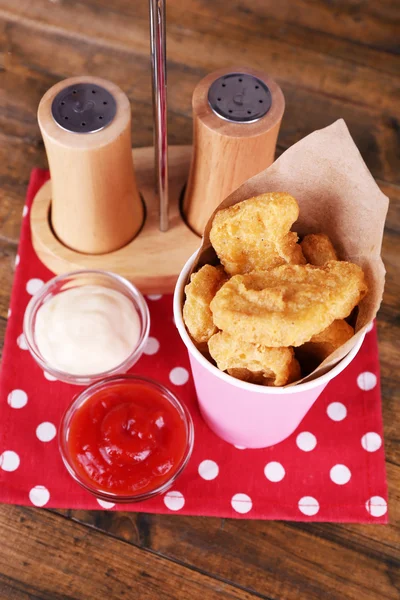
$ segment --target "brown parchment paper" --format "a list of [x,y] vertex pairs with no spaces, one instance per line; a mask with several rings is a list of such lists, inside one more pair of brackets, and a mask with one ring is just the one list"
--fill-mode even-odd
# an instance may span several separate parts
[[365,332],[366,328],[376,315],[381,303],[384,287],[385,269],[380,256],[384,226],[389,200],[379,189],[363,160],[352,138],[344,121],[340,119],[324,129],[312,133],[291,147],[267,169],[248,180],[224,200],[209,219],[204,232],[202,243],[192,269],[196,271],[206,263],[215,264],[217,257],[210,243],[209,234],[215,212],[249,198],[267,192],[288,192],[297,199],[300,209],[299,218],[291,229],[301,235],[323,232],[329,236],[338,253],[340,259],[354,262],[363,268],[369,290],[367,295],[360,303],[353,338],[332,354],[314,371],[300,381],[308,381],[328,371],[347,354]]

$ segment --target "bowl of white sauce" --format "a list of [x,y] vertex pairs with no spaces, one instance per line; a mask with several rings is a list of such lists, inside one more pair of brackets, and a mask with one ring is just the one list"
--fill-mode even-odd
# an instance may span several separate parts
[[52,279],[33,296],[27,307],[24,318],[24,333],[31,355],[42,368],[57,379],[71,384],[86,385],[109,376],[125,373],[136,363],[142,354],[148,338],[150,325],[150,315],[145,299],[137,288],[123,277],[112,273],[98,270],[85,270],[63,274]]

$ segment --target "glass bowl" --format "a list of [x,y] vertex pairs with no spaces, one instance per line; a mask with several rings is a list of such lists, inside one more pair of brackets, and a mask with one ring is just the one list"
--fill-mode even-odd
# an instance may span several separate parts
[[[89,385],[94,382],[109,376],[125,373],[136,363],[142,354],[149,335],[150,317],[148,308],[145,299],[137,288],[123,277],[109,272],[98,270],[82,270],[61,275],[52,279],[46,284],[33,296],[28,305],[24,315],[23,330],[28,348],[32,356],[41,368],[57,379],[67,383],[79,385]],[[130,300],[140,319],[140,334],[137,343],[125,360],[116,366],[106,371],[86,374],[73,374],[60,370],[49,362],[40,352],[35,337],[35,328],[36,318],[39,310],[49,299],[70,289],[85,286],[97,285],[114,290],[121,293]]]
[[[62,418],[60,426],[58,439],[61,456],[65,466],[71,476],[79,485],[99,499],[114,503],[129,503],[143,501],[166,492],[182,473],[187,465],[192,453],[194,442],[194,429],[191,416],[186,406],[179,401],[172,392],[162,385],[155,381],[147,378],[133,375],[123,375],[108,378],[90,386],[78,395],[67,409]],[[186,435],[186,445],[182,457],[169,477],[159,486],[147,491],[128,495],[115,493],[101,488],[94,483],[89,483],[88,479],[83,477],[79,472],[71,453],[68,442],[71,425],[80,408],[93,397],[95,393],[105,390],[110,390],[121,383],[131,385],[133,392],[138,383],[143,390],[143,385],[150,388],[163,396],[174,408],[184,423]]]

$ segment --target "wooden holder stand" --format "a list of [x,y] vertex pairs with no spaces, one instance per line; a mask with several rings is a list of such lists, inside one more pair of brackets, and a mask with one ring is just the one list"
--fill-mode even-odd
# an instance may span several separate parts
[[81,269],[101,269],[111,271],[121,275],[131,281],[144,293],[171,293],[181,270],[188,257],[200,247],[200,238],[190,230],[181,217],[179,202],[187,177],[191,155],[191,146],[170,146],[169,151],[170,225],[167,232],[159,232],[159,202],[154,187],[154,147],[133,149],[132,154],[135,165],[137,182],[146,207],[146,216],[143,227],[135,239],[118,250],[103,255],[90,255],[81,253],[68,248],[57,238],[50,224],[50,212],[52,201],[52,187],[49,181],[39,191],[34,199],[31,211],[31,225],[33,246],[39,258],[49,269],[58,274]]
[[[200,81],[193,94],[193,155],[188,183],[184,197],[183,210],[188,223],[194,231],[201,235],[209,217],[221,201],[248,179],[271,165],[274,159],[277,138],[284,109],[284,96],[278,85],[264,73],[257,70],[246,68],[232,68],[213,72]],[[228,121],[215,114],[208,101],[208,92],[213,82],[219,78],[233,72],[240,73],[244,72],[257,78],[266,84],[270,91],[272,100],[271,107],[267,114],[256,122],[238,123]]]

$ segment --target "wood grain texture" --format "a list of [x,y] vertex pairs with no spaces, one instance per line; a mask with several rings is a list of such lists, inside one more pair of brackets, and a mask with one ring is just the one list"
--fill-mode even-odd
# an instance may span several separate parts
[[[27,594],[31,598],[39,597],[44,600],[70,600],[75,599],[96,600],[100,599],[117,600],[136,598],[143,600],[160,599],[174,600],[179,597],[201,600],[205,597],[209,600],[251,600],[255,595],[178,564],[149,552],[141,551],[133,545],[126,544],[124,540],[118,540],[48,512],[10,506],[6,506],[0,513],[0,524],[5,539],[0,548],[0,579],[10,590]],[[52,536],[47,535],[51,530]]]
[[[380,108],[399,112],[397,97],[399,89],[398,82],[388,73],[357,63],[330,56],[328,62],[324,53],[299,46],[294,46],[286,41],[284,33],[278,39],[267,37],[262,31],[249,33],[242,25],[238,10],[235,23],[230,23],[228,33],[226,23],[186,8],[186,4],[176,0],[169,5],[168,49],[170,58],[193,69],[202,69],[207,72],[230,65],[250,63],[252,67],[266,70],[279,83],[284,80],[362,105],[376,106]],[[40,59],[51,70],[58,64],[65,71],[69,62],[62,51],[53,56],[48,41],[62,31],[69,41],[74,43],[77,60],[75,67],[82,69],[86,56],[79,53],[80,45],[86,46],[92,38],[98,46],[109,47],[110,54],[131,53],[133,46],[137,55],[148,59],[147,6],[143,3],[135,2],[129,12],[124,8],[120,12],[114,5],[98,4],[90,1],[82,2],[67,1],[54,4],[49,11],[47,0],[38,0],[30,6],[23,0],[14,0],[13,4],[0,0],[1,15],[10,23],[7,33],[12,48],[26,57],[32,66]],[[30,48],[29,57],[21,47],[29,29],[40,32],[40,37],[34,47]],[[91,64],[95,68],[101,68],[101,64],[91,52]]]
[[[191,99],[196,84],[211,71],[238,63],[267,71],[281,86],[287,103],[276,150],[280,153],[307,134],[343,116],[369,169],[391,201],[382,252],[387,271],[385,295],[378,319],[390,524],[386,526],[257,522],[109,512],[64,511],[62,515],[38,510],[1,506],[0,596],[6,600],[46,599],[171,598],[263,598],[269,600],[396,600],[400,599],[399,562],[400,531],[399,350],[400,160],[400,121],[398,95],[400,76],[399,43],[399,4],[394,0],[338,0],[329,3],[322,0],[235,0],[229,4],[221,0],[168,0],[168,49],[169,137],[172,144],[189,144],[192,136]],[[4,336],[22,209],[31,167],[47,165],[36,117],[37,104],[45,91],[62,78],[86,73],[108,78],[121,87],[132,103],[132,146],[152,145],[152,115],[147,3],[128,0],[65,0],[49,1],[0,0],[0,337]]]

